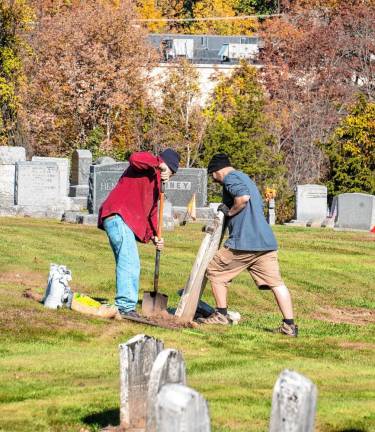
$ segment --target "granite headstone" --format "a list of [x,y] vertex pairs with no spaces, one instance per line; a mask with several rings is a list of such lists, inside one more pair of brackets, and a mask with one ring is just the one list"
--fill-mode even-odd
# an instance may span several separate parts
[[0,146],[0,165],[5,164],[14,164],[17,162],[26,160],[26,155],[25,148],[21,147],[4,146]]
[[26,157],[25,148],[21,147],[16,147],[0,146],[0,208],[9,208],[15,204],[15,163],[21,161],[25,161]]
[[296,220],[299,221],[319,220],[323,221],[327,215],[327,187],[322,185],[307,184],[305,185],[297,185],[296,190]]
[[52,162],[57,164],[59,169],[60,181],[60,186],[61,188],[60,193],[60,197],[63,198],[68,196],[69,190],[70,166],[70,160],[66,158],[50,157],[45,157],[33,156],[32,159],[33,162],[42,162],[48,164]]
[[205,207],[207,204],[207,170],[199,168],[180,168],[174,176],[166,184],[165,191],[167,198],[171,201],[173,206],[180,207],[186,207],[191,199],[194,193],[196,194],[196,207]]
[[61,196],[61,178],[58,165],[54,162],[48,162],[29,161],[25,162],[16,162],[16,204],[20,206],[28,206],[36,209],[58,205],[60,204]]
[[119,162],[112,164],[92,165],[90,168],[89,189],[88,208],[90,213],[97,214],[101,205],[115,186],[129,164],[128,162]]
[[337,196],[337,215],[335,227],[347,229],[370,230],[375,226],[375,196],[373,195],[361,193],[344,193]]

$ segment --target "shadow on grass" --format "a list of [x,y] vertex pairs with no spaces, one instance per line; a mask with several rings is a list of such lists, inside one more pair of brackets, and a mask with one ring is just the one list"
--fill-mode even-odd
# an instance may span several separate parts
[[120,420],[119,413],[119,409],[110,409],[100,412],[95,413],[84,417],[82,420],[85,424],[90,425],[97,425],[101,427],[105,427],[109,425],[115,426],[120,424]]
[[368,432],[367,429],[362,429],[350,428],[348,429],[341,429],[336,432]]

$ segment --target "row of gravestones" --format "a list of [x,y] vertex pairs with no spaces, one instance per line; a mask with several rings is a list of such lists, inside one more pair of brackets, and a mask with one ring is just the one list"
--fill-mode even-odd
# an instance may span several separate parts
[[[119,346],[120,352],[120,425],[124,430],[141,432],[210,432],[211,428],[208,405],[204,398],[196,391],[186,386],[186,370],[184,361],[180,352],[173,349],[164,349],[164,342],[145,335],[137,335],[126,343]],[[314,428],[317,398],[317,390],[315,385],[307,378],[294,371],[284,370],[280,375],[274,387],[269,432],[312,432]]]
[[[26,161],[25,149],[21,147],[0,147],[0,215],[23,215],[60,218],[63,216],[68,222],[96,223],[98,211],[102,203],[113,188],[128,165],[128,162],[117,162],[108,157],[101,158],[93,164],[91,151],[85,150],[78,150],[74,151],[71,162],[68,158],[33,157],[31,161]],[[182,217],[191,198],[195,193],[197,208],[197,217],[204,219],[211,218],[214,211],[207,206],[207,173],[206,169],[182,168],[176,174],[166,185],[166,191],[165,220],[173,221],[173,217]]]
[[[0,147],[0,215],[22,215],[55,217],[60,218],[64,215],[65,220],[72,222],[92,223],[96,225],[99,207],[113,188],[128,165],[128,162],[117,162],[107,157],[101,158],[93,164],[91,151],[85,150],[75,150],[71,161],[66,158],[38,157],[34,156],[31,161],[26,161],[25,149],[21,147]],[[297,185],[296,190],[296,218],[291,224],[302,226],[325,226],[350,229],[371,230],[375,224],[375,196],[361,193],[349,193],[338,195],[334,199],[329,213],[327,203],[327,187],[320,185]],[[207,173],[206,169],[181,168],[166,185],[166,201],[164,221],[172,229],[174,217],[183,217],[190,200],[195,193],[198,218],[208,219],[213,217],[213,209],[207,206]],[[273,223],[275,218],[274,209],[270,209],[271,216],[269,222]],[[80,211],[88,208],[89,214]]]
[[320,227],[335,227],[341,229],[346,229],[371,230],[375,225],[375,196],[363,193],[344,193],[334,197],[330,210],[328,209],[327,194],[327,187],[320,185],[298,185],[295,192],[296,204],[296,219],[291,222],[290,225]]

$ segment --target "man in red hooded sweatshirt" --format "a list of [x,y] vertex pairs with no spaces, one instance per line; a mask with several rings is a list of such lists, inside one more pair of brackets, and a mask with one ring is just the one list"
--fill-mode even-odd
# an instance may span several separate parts
[[150,239],[159,250],[163,249],[164,241],[157,238],[157,205],[160,192],[161,182],[166,182],[178,170],[180,158],[177,152],[171,149],[165,149],[159,156],[155,156],[148,152],[141,152],[133,153],[129,159],[129,166],[122,175],[114,189],[110,193],[99,210],[98,227],[106,231],[116,262],[116,291],[115,304],[122,316],[138,317],[136,306],[138,299],[140,268],[140,261],[136,242],[148,243]]

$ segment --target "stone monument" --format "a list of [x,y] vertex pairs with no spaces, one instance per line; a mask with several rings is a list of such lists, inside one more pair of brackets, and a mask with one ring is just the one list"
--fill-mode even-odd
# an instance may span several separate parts
[[343,229],[352,229],[370,231],[375,225],[375,196],[373,195],[362,193],[344,193],[337,196],[337,214],[335,223],[335,227]]

